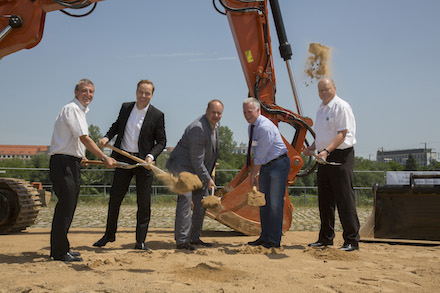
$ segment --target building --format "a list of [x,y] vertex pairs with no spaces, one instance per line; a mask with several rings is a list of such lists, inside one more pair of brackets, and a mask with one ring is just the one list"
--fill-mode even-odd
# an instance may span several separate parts
[[25,159],[31,159],[33,156],[41,154],[47,154],[49,150],[49,146],[33,145],[0,145],[0,159],[10,159],[14,158]]
[[239,146],[235,147],[233,151],[234,154],[242,154],[246,155],[247,153],[248,145],[242,142]]
[[433,162],[438,160],[437,153],[432,151],[432,149],[418,148],[420,149],[409,149],[389,151],[377,150],[376,160],[379,162],[388,162],[393,161],[398,163],[402,165],[405,165],[408,158],[410,154],[422,166],[427,166]]

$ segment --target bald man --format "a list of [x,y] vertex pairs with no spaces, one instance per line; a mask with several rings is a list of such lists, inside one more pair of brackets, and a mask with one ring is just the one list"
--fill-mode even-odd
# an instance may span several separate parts
[[339,249],[346,251],[359,250],[359,222],[356,210],[355,196],[353,186],[354,152],[356,126],[353,112],[349,104],[336,95],[336,87],[334,81],[328,78],[324,78],[318,84],[319,96],[322,102],[317,112],[315,126],[316,137],[314,143],[303,151],[306,156],[314,155],[324,160],[340,163],[340,165],[330,165],[320,164],[318,168],[318,196],[321,225],[318,241],[308,245],[312,247],[319,247],[333,245],[335,216],[335,207],[337,207],[343,230],[344,245]]

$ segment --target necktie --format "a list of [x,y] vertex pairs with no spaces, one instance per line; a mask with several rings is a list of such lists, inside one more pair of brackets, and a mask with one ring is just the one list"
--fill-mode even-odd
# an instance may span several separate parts
[[250,167],[251,165],[251,154],[252,140],[254,125],[251,125],[250,132],[248,148],[247,155],[247,166]]
[[215,151],[217,148],[216,149],[217,144],[216,133],[215,128],[212,134],[212,137]]

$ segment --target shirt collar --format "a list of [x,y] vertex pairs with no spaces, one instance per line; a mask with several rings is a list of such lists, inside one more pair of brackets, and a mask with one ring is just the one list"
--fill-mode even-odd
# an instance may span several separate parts
[[89,111],[89,107],[85,107],[81,104],[77,98],[74,98],[73,101],[84,113],[87,113]]
[[264,116],[260,114],[257,118],[255,122],[252,124],[250,125],[258,126],[260,123],[261,125],[261,123],[263,119],[262,116]]
[[219,127],[219,123],[217,123],[214,125],[212,125],[211,122],[210,124],[208,120],[209,125],[210,125],[212,131],[214,131]]
[[145,114],[146,114],[147,110],[148,111],[150,104],[150,102],[145,108],[141,109],[138,109],[137,105],[137,101],[134,106],[134,110],[135,108],[136,110]]
[[335,102],[338,97],[336,94],[329,102],[327,105],[323,105],[325,104],[323,103],[320,104],[320,108],[328,107],[331,108]]

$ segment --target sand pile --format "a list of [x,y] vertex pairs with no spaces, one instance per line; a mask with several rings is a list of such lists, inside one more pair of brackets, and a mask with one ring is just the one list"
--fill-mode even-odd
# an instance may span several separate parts
[[[133,249],[135,244],[135,225],[118,227],[116,240],[101,248],[91,246],[103,233],[104,221],[101,228],[88,228],[89,223],[69,231],[69,241],[73,251],[79,251],[84,261],[77,263],[67,263],[49,260],[50,248],[50,228],[38,229],[30,227],[23,232],[0,236],[0,292],[29,292],[33,293],[88,292],[136,293],[141,292],[192,292],[217,293],[266,292],[289,293],[321,292],[334,293],[410,292],[415,293],[440,292],[440,246],[404,245],[391,245],[387,243],[361,242],[359,251],[343,252],[338,249],[344,242],[341,232],[336,231],[334,246],[323,249],[309,248],[308,244],[316,241],[320,231],[301,231],[289,230],[282,237],[281,248],[252,247],[245,243],[255,240],[255,236],[247,236],[234,231],[202,230],[202,240],[214,245],[209,248],[200,246],[194,251],[176,249],[173,228],[150,228],[146,240],[151,253]],[[174,218],[174,211],[168,216],[152,217],[152,224]],[[131,217],[135,219],[136,207]]]
[[246,195],[247,203],[247,204],[251,206],[264,206],[266,203],[265,198],[265,194],[258,191],[255,185],[250,193],[249,191]]
[[197,175],[187,172],[181,172],[177,178],[171,174],[166,172],[157,172],[156,175],[158,179],[162,181],[166,185],[167,185],[170,190],[179,194],[184,194],[204,186]]
[[[325,77],[329,77],[331,75],[330,64],[331,51],[330,48],[318,43],[311,43],[308,50],[309,56],[306,62],[305,67],[305,71],[306,77],[310,78],[310,83],[317,81]],[[308,86],[310,84],[307,82],[304,83]]]

